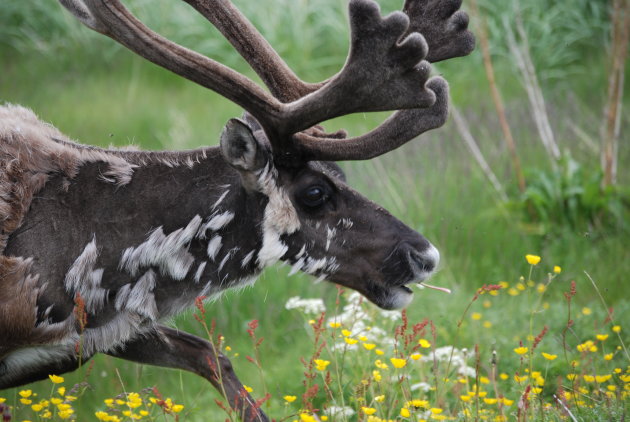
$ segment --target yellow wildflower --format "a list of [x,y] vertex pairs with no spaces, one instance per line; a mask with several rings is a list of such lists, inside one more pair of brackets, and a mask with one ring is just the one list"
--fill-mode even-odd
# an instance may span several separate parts
[[473,312],[471,315],[471,319],[476,321],[481,319],[482,318],[482,314],[477,312]]
[[584,375],[583,378],[586,382],[593,382],[595,381],[595,377],[591,375]]
[[557,358],[557,355],[555,354],[551,354],[543,352],[542,351],[542,356],[547,360],[553,360]]
[[44,407],[40,404],[33,404],[31,407],[33,411],[37,412],[41,411]]
[[390,360],[393,366],[398,369],[403,368],[405,365],[406,367],[406,359],[395,358],[391,358]]
[[380,382],[382,378],[382,377],[379,371],[377,370],[373,370],[372,373],[372,375],[374,379],[376,382]]
[[499,376],[501,380],[505,380],[509,379],[509,378],[508,374],[504,373],[501,373]]
[[74,410],[70,409],[66,409],[68,410],[64,410],[57,413],[58,417],[62,419],[69,419],[72,415],[74,412]]
[[612,327],[612,331],[616,333],[620,333],[621,331],[621,326],[617,325],[616,325]]
[[110,415],[106,412],[102,411],[98,411],[94,413],[98,420],[105,421],[105,422],[110,421]]
[[337,322],[330,322],[329,325],[331,328],[339,328],[341,325],[341,323]]
[[516,289],[512,287],[513,288],[509,288],[508,293],[511,296],[517,296],[519,295],[519,291]]
[[291,403],[296,400],[297,397],[292,395],[286,395],[283,397],[286,402]]
[[614,355],[612,354],[614,353],[609,353],[604,355],[604,360],[608,361],[612,360]]
[[607,334],[597,334],[596,336],[597,340],[601,341],[605,341],[610,336]]
[[561,273],[562,269],[560,266],[555,265],[553,268],[553,272],[557,274]]
[[516,382],[520,383],[526,381],[528,378],[528,376],[526,375],[523,376],[515,375],[514,378]]
[[407,402],[405,406],[407,407],[422,408],[428,408],[430,403],[426,400],[414,399],[412,400]]
[[178,413],[182,411],[184,409],[184,405],[178,404],[174,404],[171,409],[174,413]]
[[515,350],[513,351],[519,355],[523,355],[527,353],[529,348],[522,346],[514,349]]
[[322,371],[326,370],[326,368],[330,363],[330,361],[320,359],[316,359],[314,362],[317,370]]
[[49,379],[55,384],[63,383],[64,382],[64,378],[63,377],[51,374],[50,376],[49,374]]
[[316,422],[316,419],[311,415],[307,413],[301,413],[300,416],[300,421],[303,422]]
[[375,408],[367,407],[361,407],[362,412],[366,415],[372,415],[377,412]]
[[542,294],[543,293],[545,292],[547,288],[545,284],[541,283],[539,283],[537,287],[537,292]]
[[460,399],[465,402],[466,402],[470,401],[471,397],[472,396],[466,395],[460,395]]
[[609,380],[612,376],[609,374],[605,375],[596,375],[595,380],[596,378],[597,383],[603,383]]
[[29,405],[32,403],[32,400],[24,398],[20,398],[20,401],[22,404]]
[[375,366],[380,369],[384,369],[384,370],[388,369],[388,365],[385,363],[384,363],[379,359],[375,361]]
[[367,343],[363,343],[363,347],[367,350],[372,350],[375,346],[375,344]]
[[345,337],[344,336],[344,340],[347,344],[351,345],[355,345],[354,344],[358,343],[358,340],[353,338]]
[[62,386],[57,389],[57,393],[61,396],[64,396],[66,391],[65,387]]
[[32,394],[32,390],[21,390],[18,394],[23,398],[27,398],[31,396]]
[[443,412],[443,409],[441,408],[431,408],[430,411],[432,414],[439,414]]
[[385,395],[378,395],[380,396],[375,396],[374,399],[376,402],[380,403],[384,401],[385,399]]
[[412,360],[416,360],[416,361],[418,360],[423,356],[419,353],[414,353],[410,355],[410,357]]
[[502,400],[503,404],[507,406],[509,406],[513,404],[514,402],[514,400],[511,400],[504,397]]
[[496,398],[485,398],[483,399],[486,404],[496,404],[498,401],[498,399]]
[[583,307],[582,310],[582,314],[585,315],[590,315],[592,314],[592,310],[588,307]]
[[536,265],[540,262],[541,258],[540,256],[535,255],[531,254],[527,254],[525,257],[528,264],[532,265]]
[[346,329],[342,329],[342,331],[341,332],[344,337],[348,337],[352,335],[351,331],[350,331]]
[[400,415],[403,417],[410,417],[410,413],[408,409],[403,407],[400,411]]
[[431,347],[431,343],[427,340],[423,338],[418,341],[418,344],[423,348],[429,348]]
[[384,352],[382,350],[378,349],[376,349],[375,352],[377,355],[384,355]]
[[253,388],[250,387],[246,385],[243,385],[243,388],[249,393],[253,392]]

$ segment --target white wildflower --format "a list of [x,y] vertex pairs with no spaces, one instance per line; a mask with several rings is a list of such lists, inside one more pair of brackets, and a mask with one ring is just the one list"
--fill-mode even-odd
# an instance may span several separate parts
[[297,309],[307,314],[320,314],[326,310],[325,304],[322,299],[303,299],[297,296],[291,298],[286,302],[285,306],[286,310]]
[[326,409],[325,410],[325,414],[326,413],[332,417],[335,417],[335,420],[340,417],[349,417],[355,414],[355,411],[351,408],[346,406],[340,407],[342,406],[331,406]]

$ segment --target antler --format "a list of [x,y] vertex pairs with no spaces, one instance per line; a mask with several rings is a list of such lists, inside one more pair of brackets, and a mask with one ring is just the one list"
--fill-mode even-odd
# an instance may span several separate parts
[[[426,0],[407,0],[405,5],[408,16],[401,12],[395,12],[383,18],[376,3],[371,0],[350,0],[351,47],[346,64],[340,72],[328,81],[317,84],[305,84],[288,67],[245,17],[227,0],[185,0],[218,28],[261,77],[274,95],[270,95],[248,78],[217,62],[165,39],[142,24],[117,0],[61,0],[59,1],[87,26],[114,39],[148,60],[215,91],[243,107],[260,122],[274,148],[275,156],[296,159],[365,159],[387,152],[427,130],[442,125],[447,115],[447,84],[440,77],[429,80],[430,64],[424,60],[429,48],[424,38],[413,30],[429,25],[443,28],[432,32],[430,42],[441,52],[436,57],[445,58],[462,53],[457,40],[462,32],[462,25],[454,27],[452,21],[463,12],[452,15],[430,13]],[[374,131],[360,137],[346,140],[324,135],[318,130],[303,131],[321,122],[344,114],[401,109]],[[429,16],[427,24],[418,23],[425,15]],[[452,6],[454,0],[445,0]]]

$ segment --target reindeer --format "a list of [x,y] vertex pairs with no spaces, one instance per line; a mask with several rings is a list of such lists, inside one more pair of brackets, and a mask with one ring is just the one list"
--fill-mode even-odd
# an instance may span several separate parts
[[[425,238],[349,187],[336,161],[369,159],[390,151],[445,122],[448,109],[448,84],[441,77],[429,77],[430,63],[468,54],[475,45],[466,14],[459,10],[462,0],[406,0],[402,11],[383,17],[373,0],[349,0],[351,43],[346,65],[333,78],[314,84],[301,81],[229,0],[185,0],[215,25],[258,74],[270,92],[266,92],[246,77],[210,59],[167,40],[143,25],[117,0],[60,0],[61,4],[88,27],[110,37],[147,60],[214,91],[244,108],[244,117],[228,121],[220,137],[220,146],[180,152],[150,152],[96,148],[75,143],[25,108],[6,104],[0,110],[0,389],[16,386],[74,370],[97,352],[141,363],[188,370],[209,380],[245,420],[269,420],[243,388],[226,357],[215,352],[209,342],[159,323],[191,306],[197,297],[215,297],[226,289],[251,284],[263,269],[280,260],[303,272],[356,290],[383,309],[397,309],[410,304],[413,294],[407,285],[425,282],[438,265],[439,253]],[[398,110],[374,131],[349,139],[344,132],[326,133],[319,123],[347,113]],[[81,356],[74,350],[80,341]]]

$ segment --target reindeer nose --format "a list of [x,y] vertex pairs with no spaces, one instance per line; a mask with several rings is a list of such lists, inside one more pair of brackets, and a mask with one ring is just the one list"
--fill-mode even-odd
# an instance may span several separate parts
[[407,255],[409,263],[412,267],[417,275],[429,276],[437,268],[440,258],[440,252],[430,243],[426,241],[427,245],[422,250],[415,248],[411,245],[407,244]]

